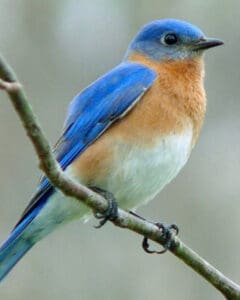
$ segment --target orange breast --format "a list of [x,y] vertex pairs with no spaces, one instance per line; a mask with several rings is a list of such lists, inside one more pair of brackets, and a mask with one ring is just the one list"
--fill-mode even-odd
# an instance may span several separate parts
[[206,97],[203,84],[204,74],[204,66],[202,57],[198,57],[193,59],[177,61],[170,61],[158,63],[152,61],[139,54],[135,54],[130,57],[130,60],[139,63],[141,63],[155,70],[158,74],[158,78],[154,85],[146,95],[146,102],[151,111],[152,123],[158,123],[162,130],[167,133],[172,130],[176,132],[183,130],[189,121],[192,123],[194,132],[193,145],[194,145],[196,141],[203,122],[206,109]]
[[83,175],[85,183],[91,184],[96,182],[105,176],[109,176],[111,162],[117,159],[117,147],[118,143],[127,143],[137,145],[140,147],[153,147],[154,143],[158,141],[161,136],[166,136],[172,134],[180,134],[192,127],[193,129],[193,137],[192,146],[196,142],[204,117],[206,104],[205,95],[203,87],[203,64],[201,59],[184,60],[180,62],[154,63],[142,56],[138,54],[131,57],[131,61],[141,63],[153,69],[158,73],[158,77],[154,84],[145,94],[131,111],[122,119],[114,123],[100,138],[87,148],[83,154],[74,162],[73,168],[76,173]]

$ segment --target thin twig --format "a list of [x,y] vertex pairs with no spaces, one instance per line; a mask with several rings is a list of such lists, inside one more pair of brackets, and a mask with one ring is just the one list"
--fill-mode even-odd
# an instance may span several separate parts
[[[73,197],[84,203],[95,211],[102,213],[107,209],[107,203],[105,199],[91,190],[67,177],[61,169],[58,163],[55,159],[50,146],[46,138],[36,117],[33,112],[24,92],[23,86],[18,82],[15,74],[11,68],[1,56],[0,58],[0,89],[6,90],[17,113],[20,118],[28,136],[31,140],[40,162],[40,167],[54,186],[62,191],[65,195]],[[229,300],[240,300],[240,286],[235,283],[224,275],[182,242],[179,238],[175,236],[171,245],[171,252],[203,277]],[[113,223],[120,227],[129,229],[162,245],[165,241],[161,231],[152,223],[136,217],[121,209],[118,209],[118,216]]]

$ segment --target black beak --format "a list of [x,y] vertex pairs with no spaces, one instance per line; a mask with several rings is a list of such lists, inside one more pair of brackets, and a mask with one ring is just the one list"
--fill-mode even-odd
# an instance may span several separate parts
[[204,50],[218,46],[223,45],[224,43],[223,41],[218,39],[212,38],[204,38],[202,39],[194,45],[194,50],[196,51],[200,50]]

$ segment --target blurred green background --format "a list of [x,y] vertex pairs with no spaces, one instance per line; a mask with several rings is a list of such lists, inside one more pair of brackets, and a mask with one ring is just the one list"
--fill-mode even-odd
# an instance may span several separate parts
[[[208,0],[199,1],[183,0],[130,0],[126,1],[114,0],[91,1],[71,0],[42,1],[22,0],[14,1],[0,0],[0,50],[13,66],[25,87],[30,100],[52,145],[60,134],[68,103],[75,94],[97,77],[119,63],[130,40],[143,24],[153,19],[171,17],[185,19],[197,25],[208,35],[224,39],[225,46],[208,52],[206,56],[206,86],[208,97],[208,109],[204,127],[198,143],[187,165],[177,178],[149,205],[141,208],[138,212],[150,219],[177,223],[181,229],[180,236],[185,242],[230,277],[240,283],[240,242],[239,238],[240,230],[240,184],[239,180],[240,160],[240,95],[240,58],[240,1]],[[5,300],[49,299],[53,300],[130,299],[181,299],[185,300],[222,299],[220,295],[201,278],[169,253],[162,256],[144,254],[141,248],[141,238],[131,232],[116,228],[108,223],[101,231],[93,228],[97,221],[93,220],[84,226],[79,222],[72,223],[51,235],[33,248],[16,267],[0,288],[0,299]],[[18,119],[4,92],[1,92],[0,113],[0,136],[1,140],[0,155],[0,239],[4,240],[26,205],[34,190],[40,174],[35,155]]]

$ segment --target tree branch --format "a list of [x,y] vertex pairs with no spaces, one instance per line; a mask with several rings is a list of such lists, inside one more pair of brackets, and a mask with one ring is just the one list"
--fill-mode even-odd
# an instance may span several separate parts
[[[32,109],[27,99],[22,86],[18,81],[14,72],[4,59],[0,56],[0,88],[7,92],[16,111],[22,122],[27,134],[31,140],[37,154],[40,163],[40,167],[55,187],[59,189],[67,196],[74,197],[88,206],[95,211],[102,213],[106,210],[108,205],[105,199],[91,190],[67,177],[61,169],[58,163],[55,159],[50,146]],[[225,296],[226,299],[233,300],[240,299],[240,286],[235,283],[224,275],[182,242],[176,235],[171,244],[170,251],[208,281],[212,285]],[[150,222],[138,218],[121,209],[118,209],[118,217],[112,222],[117,226],[128,229],[156,242],[164,246],[165,240],[164,236],[157,226]]]

